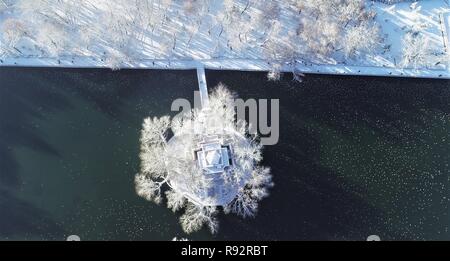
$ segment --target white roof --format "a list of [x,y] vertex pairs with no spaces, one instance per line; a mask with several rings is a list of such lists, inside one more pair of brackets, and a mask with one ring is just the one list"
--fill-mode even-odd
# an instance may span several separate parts
[[205,158],[208,165],[217,165],[221,163],[221,154],[219,150],[214,150],[212,151],[208,151],[204,154],[206,154]]
[[200,167],[204,169],[205,173],[209,174],[210,173],[214,173],[223,172],[225,168],[230,165],[229,163],[228,148],[221,146],[220,141],[216,139],[213,139],[208,142],[201,143],[200,146],[201,150],[197,151],[197,156]]

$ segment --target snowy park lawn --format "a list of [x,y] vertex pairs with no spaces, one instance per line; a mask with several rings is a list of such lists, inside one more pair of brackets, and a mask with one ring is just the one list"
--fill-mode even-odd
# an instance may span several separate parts
[[[0,51],[0,66],[37,66],[147,68],[188,69],[202,67],[210,69],[264,71],[270,71],[277,65],[280,71],[297,71],[309,73],[318,73],[402,76],[442,78],[450,78],[450,59],[448,45],[450,34],[450,26],[449,22],[450,6],[446,0],[423,0],[415,3],[407,2],[389,5],[368,0],[366,6],[376,12],[375,20],[380,27],[381,43],[371,52],[362,52],[357,55],[349,56],[338,50],[325,57],[303,55],[297,56],[288,62],[284,59],[277,60],[276,56],[268,58],[266,43],[271,41],[257,42],[274,32],[273,28],[265,31],[257,29],[260,24],[245,23],[263,15],[267,19],[260,5],[246,6],[247,0],[237,1],[243,17],[238,28],[225,28],[217,21],[227,19],[227,15],[220,15],[223,11],[223,1],[209,0],[207,8],[192,11],[194,15],[203,17],[195,21],[179,14],[184,7],[176,0],[159,18],[163,20],[161,27],[151,32],[150,28],[137,27],[134,40],[121,39],[121,49],[124,45],[129,49],[118,51],[116,43],[121,36],[117,34],[117,28],[105,27],[104,31],[111,31],[109,39],[105,38],[89,39],[88,34],[100,31],[98,22],[110,19],[99,14],[101,9],[107,10],[106,1],[95,0],[96,6],[92,9],[88,4],[77,10],[82,20],[76,33],[55,31],[50,28],[46,31],[36,33],[37,37],[25,37],[19,41],[12,52]],[[297,29],[296,14],[289,5],[280,0],[281,14],[275,19],[280,23],[279,34],[273,37],[278,49],[289,48],[282,46],[286,41],[278,35],[292,35]],[[420,34],[422,42],[416,42],[426,53],[421,64],[404,64],[406,43],[404,39],[407,34],[415,35]],[[37,44],[38,38],[63,33],[65,40],[58,43],[58,47],[50,51],[44,49]],[[0,24],[8,18],[20,16],[14,8],[2,8],[0,3]],[[411,45],[410,51],[413,56],[417,46]],[[73,44],[80,44],[89,47],[79,48]],[[69,10],[58,10],[64,15]],[[47,39],[49,47],[54,41]],[[245,36],[245,45],[241,41]],[[8,4],[16,0],[8,0]]]
[[443,33],[444,26],[442,18],[445,15],[449,16],[450,7],[444,0],[427,0],[413,3],[407,2],[390,5],[379,3],[374,3],[374,8],[377,13],[377,21],[382,26],[384,35],[387,35],[386,44],[390,46],[389,51],[381,55],[375,56],[372,62],[377,66],[397,67],[402,58],[402,39],[406,33],[413,31],[419,31],[426,36],[429,42],[429,48],[432,54],[427,61],[426,68],[435,69],[446,69],[449,61],[449,57],[446,53],[445,41],[448,36]]

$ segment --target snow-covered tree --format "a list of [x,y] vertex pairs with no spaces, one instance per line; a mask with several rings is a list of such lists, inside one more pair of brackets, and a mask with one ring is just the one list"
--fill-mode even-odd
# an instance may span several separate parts
[[[260,29],[264,32],[265,32],[273,30],[272,27],[273,27],[275,22],[279,22],[280,15],[281,11],[280,4],[278,1],[274,1],[264,2],[259,1],[258,5],[261,11],[261,14],[256,18],[260,20],[257,22],[261,25]],[[279,26],[279,24],[278,24],[274,26]]]
[[402,60],[401,65],[404,67],[408,67],[417,68],[425,66],[430,55],[430,51],[429,42],[422,34],[418,33],[407,33],[404,37],[402,43],[403,47],[402,52]]
[[357,55],[357,53],[368,52],[372,51],[376,49],[380,42],[379,37],[379,28],[375,26],[371,26],[365,23],[359,25],[348,28],[345,35],[344,40],[344,52],[347,57],[353,57]]
[[70,53],[73,43],[69,41],[67,32],[65,26],[61,24],[53,23],[44,23],[37,29],[37,33],[35,37],[36,41],[39,45],[41,49],[45,51],[50,57],[58,57],[64,53]]
[[126,57],[120,52],[116,50],[111,50],[107,52],[105,52],[106,57],[105,55],[104,59],[105,65],[113,71],[118,70],[126,63]]
[[269,168],[258,167],[252,171],[252,175],[248,183],[245,187],[240,188],[237,197],[228,205],[223,209],[227,213],[231,212],[243,217],[254,217],[257,211],[258,207],[258,202],[262,199],[268,196],[268,188],[273,186],[272,179]]
[[274,64],[271,69],[268,73],[267,75],[267,79],[270,81],[278,81],[280,80],[282,75],[281,70],[281,65],[279,64]]
[[162,183],[157,182],[152,179],[146,175],[142,174],[139,174],[135,176],[135,185],[137,194],[147,200],[152,201],[158,204],[162,201],[161,195],[161,189]]
[[180,218],[180,222],[183,229],[186,233],[191,233],[196,231],[200,229],[204,224],[210,229],[211,233],[216,233],[218,229],[218,224],[217,220],[215,216],[217,212],[217,208],[209,206],[203,206],[196,204],[188,203],[184,214]]
[[6,48],[10,50],[14,49],[20,52],[17,48],[18,43],[23,37],[27,36],[28,32],[26,27],[22,21],[18,19],[12,18],[8,18],[2,23],[1,28],[3,33],[2,34],[2,42],[5,46]]
[[299,25],[297,31],[302,42],[307,46],[301,54],[305,57],[318,58],[322,60],[328,60],[333,53],[343,50],[346,57],[351,56],[361,52],[367,52],[372,51],[380,40],[378,27],[373,20],[374,13],[366,8],[363,0],[301,0],[297,5],[299,16]]
[[167,206],[174,212],[175,212],[181,209],[185,206],[186,202],[186,199],[183,194],[179,193],[176,191],[172,190],[168,190],[167,192],[166,190]]
[[166,143],[166,133],[170,125],[170,118],[167,116],[159,118],[146,118],[144,121],[140,139],[141,145],[141,159],[142,165],[141,169],[144,174],[150,175],[157,178],[162,176],[165,172],[165,164],[164,160],[161,156],[164,152],[164,146]]
[[240,5],[239,1],[227,0],[223,2],[223,10],[220,16],[221,30],[220,34],[224,33],[227,38],[227,46],[230,52],[241,53],[247,45],[249,41],[249,33],[253,30],[254,22],[253,24],[254,19],[249,15],[248,10],[251,5],[253,5],[253,1],[248,0],[245,5]]

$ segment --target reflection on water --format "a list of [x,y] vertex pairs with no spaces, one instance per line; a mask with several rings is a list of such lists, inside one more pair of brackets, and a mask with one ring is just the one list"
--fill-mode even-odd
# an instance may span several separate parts
[[84,240],[169,240],[176,236],[192,239],[299,239],[364,240],[369,235],[378,234],[382,239],[450,239],[449,225],[450,99],[450,81],[309,75],[301,85],[287,79],[277,83],[267,82],[263,73],[207,71],[207,79],[210,87],[222,81],[243,98],[280,99],[280,139],[277,145],[265,147],[264,165],[271,166],[276,185],[272,190],[271,196],[261,202],[259,213],[255,219],[247,220],[231,215],[221,215],[219,235],[211,235],[206,230],[186,236],[178,224],[178,214],[137,197],[134,191],[133,178],[139,167],[139,130],[143,117],[175,113],[170,111],[171,102],[178,97],[193,100],[193,92],[198,87],[194,71],[110,70],[0,68],[0,208],[4,214],[0,214],[0,239],[41,239],[64,240],[68,235],[77,234]]

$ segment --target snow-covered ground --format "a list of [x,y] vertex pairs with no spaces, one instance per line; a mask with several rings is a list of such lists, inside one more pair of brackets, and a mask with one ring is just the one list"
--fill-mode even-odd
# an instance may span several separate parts
[[443,33],[441,16],[447,16],[450,9],[448,5],[443,1],[437,1],[433,0],[429,1],[423,1],[411,3],[406,2],[392,5],[387,5],[378,3],[374,4],[375,9],[378,15],[377,20],[383,29],[383,33],[387,35],[386,44],[391,49],[382,55],[374,55],[375,65],[390,67],[398,67],[402,59],[403,38],[406,33],[411,32],[420,32],[425,36],[429,43],[430,55],[425,65],[425,68],[436,69],[445,69],[448,62],[448,56],[446,54],[445,45],[446,37]]
[[[230,29],[227,37],[221,36],[222,27],[215,24],[221,10],[223,1],[210,0],[207,12],[196,22],[188,21],[185,16],[169,19],[161,33],[145,34],[140,35],[143,44],[126,54],[134,59],[121,59],[115,66],[123,68],[189,69],[203,67],[208,69],[266,71],[273,70],[275,64],[280,63],[280,71],[298,71],[308,73],[325,73],[336,74],[402,76],[440,78],[450,78],[450,6],[447,0],[424,0],[412,3],[407,2],[390,5],[367,1],[367,6],[376,12],[375,20],[381,28],[382,43],[373,50],[354,57],[349,57],[338,51],[324,58],[298,56],[288,62],[284,60],[269,59],[262,45],[257,43],[261,33],[250,28],[242,28],[247,32],[248,42],[254,40],[255,44],[239,45],[238,41],[229,43],[233,33]],[[93,43],[84,51],[69,45],[76,40],[68,36],[65,50],[58,50],[56,55],[50,55],[37,46],[34,38],[22,39],[17,45],[17,52],[0,53],[0,66],[44,66],[67,67],[111,67],[111,55],[116,51],[111,49],[109,38]],[[287,5],[282,5],[280,22],[285,32],[296,31],[295,14]],[[417,47],[423,48],[423,53],[427,53],[420,62],[405,64],[405,53],[409,51],[411,56],[417,56],[414,52]],[[261,7],[257,5],[245,8],[246,1],[241,1],[241,8],[251,17],[261,16]],[[424,38],[405,52],[405,37],[408,34]],[[0,23],[8,18],[19,16],[12,8],[0,11]],[[95,23],[95,19],[105,19],[105,17],[95,17],[93,10],[83,10],[87,13],[91,12],[91,16],[86,15],[87,24]],[[176,17],[179,13],[180,5],[172,4],[167,16]],[[168,27],[173,23],[171,33],[167,35]],[[13,4],[16,0],[8,0]],[[262,34],[270,34],[270,30]]]

